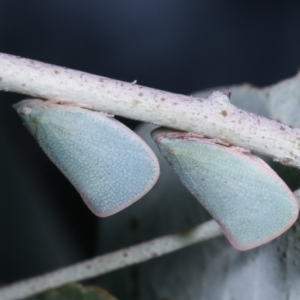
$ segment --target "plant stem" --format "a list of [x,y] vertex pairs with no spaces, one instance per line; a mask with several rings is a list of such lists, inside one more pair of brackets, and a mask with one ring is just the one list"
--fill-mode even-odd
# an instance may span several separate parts
[[241,110],[230,103],[226,95],[222,93],[215,93],[208,99],[194,98],[140,86],[134,83],[127,83],[39,62],[10,55],[0,53],[0,90],[22,93],[44,99],[50,99],[68,102],[72,105],[88,106],[93,109],[116,115],[161,125],[172,128],[204,135],[222,140],[227,143],[235,145],[267,155],[285,164],[300,167],[300,130],[272,120]]
[[24,298],[52,288],[58,287],[71,282],[78,281],[101,275],[109,272],[115,270],[152,259],[199,242],[207,240],[221,235],[222,233],[219,226],[215,221],[211,220],[182,233],[173,234],[155,239],[133,246],[126,248],[104,255],[64,268],[48,273],[44,275],[21,281],[2,288],[0,290],[0,300],[11,300]]

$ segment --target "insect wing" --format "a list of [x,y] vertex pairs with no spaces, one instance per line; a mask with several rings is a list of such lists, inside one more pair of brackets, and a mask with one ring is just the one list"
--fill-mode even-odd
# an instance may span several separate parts
[[[55,104],[50,106],[42,105],[28,108],[28,101],[23,104],[18,104],[16,108],[25,122],[25,124],[33,134],[44,151],[76,188],[92,212],[101,217],[109,216],[123,209],[139,199],[150,190],[157,180],[159,173],[158,161],[150,148],[134,133],[121,123],[114,119],[103,114],[80,108]],[[27,109],[24,115],[24,104]]]
[[224,233],[234,247],[240,250],[247,250],[265,243],[277,237],[291,226],[297,218],[299,209],[295,197],[286,185],[270,167],[258,157],[254,159],[239,151],[225,146],[202,142],[201,140],[187,140],[176,138],[170,138],[159,129],[153,135],[162,153],[173,167],[183,183],[208,211],[220,225]]

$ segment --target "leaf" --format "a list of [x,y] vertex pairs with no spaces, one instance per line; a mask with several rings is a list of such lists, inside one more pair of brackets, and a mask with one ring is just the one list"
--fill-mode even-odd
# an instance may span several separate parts
[[118,300],[111,295],[103,289],[97,286],[91,286],[85,287],[79,284],[73,283],[56,289],[50,290],[29,298],[23,299],[26,300],[82,300]]

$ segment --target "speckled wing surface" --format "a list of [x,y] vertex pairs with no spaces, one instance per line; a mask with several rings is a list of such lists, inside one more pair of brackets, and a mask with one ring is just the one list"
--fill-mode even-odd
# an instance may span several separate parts
[[179,133],[178,137],[174,136],[174,132],[170,130],[156,129],[152,134],[161,152],[173,167],[183,183],[190,191],[210,213],[215,220],[219,223],[224,233],[234,247],[240,250],[247,250],[265,243],[277,237],[291,226],[297,218],[299,210],[297,202],[293,194],[277,174],[263,161],[257,157],[250,154],[245,154],[236,148],[228,147],[208,142],[204,139],[196,139],[186,140],[183,133]]
[[97,112],[77,107],[55,104],[45,105],[46,101],[32,100],[23,100],[14,107],[20,115],[29,131],[34,135],[39,144],[48,156],[71,182],[78,191],[89,208],[97,215],[103,217],[111,215],[123,209],[139,199],[150,190],[155,183],[159,175],[159,167],[157,159],[147,144],[128,128],[113,118]]

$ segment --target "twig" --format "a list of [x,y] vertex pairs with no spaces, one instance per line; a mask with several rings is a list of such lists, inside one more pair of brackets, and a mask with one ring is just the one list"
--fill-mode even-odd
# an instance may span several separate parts
[[188,231],[182,233],[174,234],[155,239],[133,246],[126,248],[104,255],[64,268],[51,272],[47,274],[18,282],[0,289],[0,300],[11,300],[24,298],[52,288],[58,287],[67,283],[86,279],[107,273],[111,271],[135,264],[172,252],[190,245],[222,235],[219,225],[212,220],[197,226]]
[[300,130],[239,109],[231,104],[225,94],[216,93],[207,100],[180,95],[140,86],[134,83],[127,83],[35,61],[0,53],[0,90],[22,93],[40,98],[66,101],[87,106],[108,113],[200,134],[204,134],[213,138],[218,138],[228,143],[235,145],[267,155],[285,164],[300,167]]

